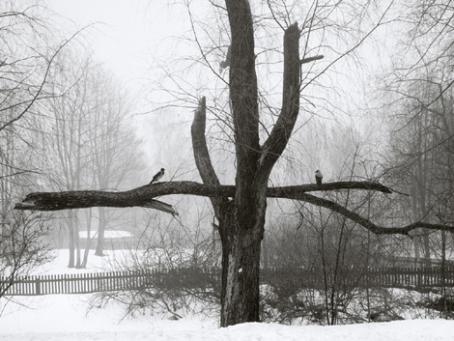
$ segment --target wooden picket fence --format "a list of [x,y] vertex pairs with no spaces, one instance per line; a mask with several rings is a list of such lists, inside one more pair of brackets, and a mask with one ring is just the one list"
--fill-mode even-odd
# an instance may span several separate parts
[[[0,293],[10,296],[17,295],[83,294],[88,293],[129,290],[139,290],[158,285],[181,287],[188,286],[196,287],[218,283],[220,274],[220,269],[203,270],[199,269],[177,269],[170,270],[132,271],[89,273],[54,275],[24,276],[11,279],[0,277]],[[262,270],[261,282],[271,284],[281,282],[288,282],[303,288],[323,288],[334,283],[339,287],[359,288],[364,287],[400,287],[422,289],[442,287],[454,287],[454,266],[450,265],[444,268],[438,267],[421,267],[405,268],[399,267],[391,268],[387,267],[362,269],[349,268],[341,269],[334,280],[334,271],[323,272],[317,269],[270,269]]]
[[333,269],[329,269],[324,273],[321,269],[275,270],[268,270],[262,271],[262,281],[271,283],[276,282],[293,282],[293,285],[297,285],[306,288],[312,288],[321,289],[335,285],[339,288],[405,288],[427,289],[445,287],[454,287],[454,266],[450,265],[443,268],[439,266],[423,267],[419,266],[411,267],[380,267],[358,268],[346,268],[338,270],[337,275]]
[[104,272],[100,273],[87,273],[73,274],[51,275],[27,276],[16,277],[11,281],[0,277],[0,290],[7,287],[6,295],[38,295],[61,294],[77,294],[124,290],[138,289],[144,286],[148,278],[155,274],[146,272]]
[[[207,283],[206,278],[212,278],[217,280],[217,274],[197,269],[156,270],[146,271],[120,271],[89,273],[72,274],[50,275],[22,276],[11,279],[11,278],[0,277],[0,292],[7,296],[22,295],[32,296],[37,295],[66,294],[82,294],[100,292],[118,291],[127,290],[139,290],[150,287],[157,286],[180,287],[189,286],[196,287]],[[200,282],[201,277],[205,277]]]

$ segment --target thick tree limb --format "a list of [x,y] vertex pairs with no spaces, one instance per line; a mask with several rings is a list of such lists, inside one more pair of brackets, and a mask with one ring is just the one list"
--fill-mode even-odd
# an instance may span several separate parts
[[231,56],[229,74],[230,96],[234,128],[237,168],[236,181],[237,199],[242,202],[236,202],[240,207],[244,201],[248,202],[253,191],[253,180],[256,176],[257,164],[260,152],[259,135],[259,121],[258,102],[257,79],[255,67],[254,36],[252,15],[248,0],[225,0],[231,31]]
[[436,230],[454,231],[454,226],[439,224],[432,224],[419,221],[411,224],[399,227],[388,227],[380,226],[341,205],[335,202],[309,194],[303,193],[297,197],[295,196],[296,200],[304,201],[311,204],[329,209],[342,215],[364,227],[375,234],[397,234],[408,235],[413,230],[420,228]]
[[300,193],[310,192],[317,191],[328,191],[349,189],[368,190],[376,191],[389,194],[393,193],[395,191],[390,188],[377,182],[361,181],[344,181],[338,182],[324,183],[320,185],[314,184],[307,184],[290,186],[274,187],[268,188],[267,193],[267,197],[287,198],[288,199],[297,198]]
[[[161,182],[143,186],[126,191],[119,192],[99,191],[76,191],[54,192],[37,192],[29,194],[26,197],[21,203],[16,204],[16,209],[43,210],[56,210],[104,206],[107,207],[133,207],[133,206],[154,208],[159,209],[155,197],[174,194],[183,194],[210,197],[234,197],[235,193],[235,186],[217,185],[208,185],[190,181],[182,181],[178,182]],[[299,197],[306,192],[319,191],[327,191],[349,189],[371,190],[378,191],[385,193],[392,193],[391,189],[379,183],[373,182],[340,182],[326,183],[321,185],[311,184],[306,184],[295,186],[272,187],[267,189],[267,197],[282,198],[300,200]],[[171,213],[170,209],[165,212]]]
[[283,88],[282,106],[280,114],[268,138],[263,145],[261,149],[260,166],[261,175],[267,180],[270,173],[275,163],[284,150],[290,138],[298,116],[300,104],[300,86],[299,88],[300,76],[299,42],[300,32],[296,23],[287,28],[284,35],[284,65]]
[[[202,97],[199,102],[198,108],[195,112],[193,122],[191,126],[191,131],[194,159],[198,170],[204,184],[216,186],[221,186],[212,164],[207,145],[205,134],[206,126],[206,98]],[[219,220],[220,209],[223,199],[218,197],[210,197],[216,216]]]
[[[82,191],[68,191],[64,192],[40,192],[28,194],[22,202],[15,204],[15,209],[24,210],[55,211],[55,210],[72,209],[95,207],[133,207],[135,206],[154,209],[168,213],[174,216],[178,214],[176,210],[170,205],[164,202],[138,195],[124,195],[125,192]],[[134,200],[128,200],[128,198],[134,198]]]

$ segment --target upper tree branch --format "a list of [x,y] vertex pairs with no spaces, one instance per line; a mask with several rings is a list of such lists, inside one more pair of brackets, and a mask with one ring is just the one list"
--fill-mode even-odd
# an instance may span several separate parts
[[273,128],[268,138],[263,145],[261,149],[260,166],[260,171],[267,178],[277,160],[284,150],[290,138],[298,116],[300,103],[299,99],[300,95],[299,91],[300,71],[299,44],[300,32],[296,23],[287,28],[284,35],[284,65],[283,88],[282,106],[280,115]]
[[255,63],[253,21],[250,6],[248,0],[225,0],[226,4],[231,32],[231,56],[229,74],[230,95],[234,127],[235,144],[237,161],[237,173],[236,177],[237,191],[242,192],[248,192],[257,169],[257,162],[260,148],[259,141],[259,125],[257,80]]
[[[192,143],[195,162],[200,175],[204,184],[208,185],[219,186],[220,184],[219,180],[212,165],[208,149],[205,135],[206,125],[206,97],[201,97],[197,110],[195,111],[194,118],[191,128]],[[210,197],[216,216],[219,220],[220,207],[223,199],[218,197]]]

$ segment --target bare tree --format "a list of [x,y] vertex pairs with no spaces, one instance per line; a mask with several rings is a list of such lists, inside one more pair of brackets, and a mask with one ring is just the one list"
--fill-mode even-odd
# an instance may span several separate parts
[[47,11],[36,1],[1,1],[0,6],[0,42],[2,46],[0,54],[0,237],[0,271],[3,278],[0,294],[3,295],[16,276],[27,274],[33,267],[46,259],[46,246],[42,238],[48,230],[48,223],[37,215],[16,214],[13,210],[13,203],[26,192],[40,188],[34,181],[34,177],[39,171],[39,157],[34,155],[37,147],[33,138],[34,121],[40,103],[51,95],[46,89],[49,76],[53,68],[56,57],[72,38],[59,43],[52,47],[55,36],[51,32],[50,25],[45,19]]
[[[396,53],[405,53],[407,57],[398,61],[386,79],[383,90],[390,94],[390,103],[385,103],[385,108],[393,107],[393,111],[397,112],[392,120],[391,159],[388,164],[389,179],[394,177],[400,181],[402,190],[412,193],[410,204],[405,203],[402,210],[412,212],[412,219],[429,219],[436,220],[442,215],[445,222],[452,221],[452,183],[454,134],[453,123],[454,116],[452,108],[453,98],[453,85],[451,61],[453,57],[452,34],[452,25],[448,24],[454,19],[454,9],[448,1],[418,1],[414,3],[403,2],[403,24],[408,27],[408,34],[402,38],[404,43]],[[418,258],[422,254],[427,262],[431,259],[431,238],[427,232],[421,232],[421,236],[415,239],[415,253]]]
[[[92,65],[89,69],[89,89],[90,113],[87,124],[88,136],[88,146],[90,150],[90,160],[88,165],[89,171],[94,175],[92,185],[101,189],[115,189],[122,185],[128,177],[144,168],[138,146],[139,142],[127,121],[130,111],[125,92],[120,90],[119,86],[100,65]],[[109,220],[105,208],[99,207],[96,251],[95,255],[103,256],[104,244],[104,231]]]
[[230,50],[229,85],[235,147],[236,167],[235,186],[221,185],[212,165],[205,138],[206,116],[206,98],[201,98],[191,127],[194,156],[203,184],[186,181],[163,182],[147,185],[123,192],[91,191],[43,192],[30,194],[15,208],[38,210],[54,210],[91,207],[95,206],[122,207],[138,206],[159,209],[174,214],[175,210],[168,204],[156,202],[155,197],[171,194],[187,194],[210,197],[218,223],[222,246],[221,325],[225,326],[243,322],[259,320],[259,282],[261,243],[264,233],[265,216],[268,197],[283,198],[302,201],[331,210],[378,234],[408,234],[416,228],[425,228],[435,230],[452,230],[454,226],[427,223],[420,221],[404,226],[382,226],[375,223],[333,200],[307,193],[315,191],[321,192],[352,189],[393,193],[390,188],[372,181],[354,181],[326,183],[321,185],[310,184],[280,187],[268,187],[269,176],[291,137],[300,109],[301,81],[300,76],[302,61],[299,44],[301,31],[297,23],[286,25],[283,40],[284,50],[282,96],[282,105],[278,116],[264,143],[259,142],[259,112],[256,68],[256,57],[254,51],[254,24],[248,0],[226,0],[225,4],[229,20],[231,39]]
[[[125,94],[121,92],[107,72],[99,65],[95,65],[90,59],[85,57],[86,51],[73,50],[59,56],[58,64],[59,68],[52,74],[51,93],[58,94],[45,102],[47,111],[52,113],[52,121],[45,116],[40,123],[43,133],[36,133],[46,146],[41,149],[45,156],[44,167],[52,187],[60,189],[76,190],[86,186],[95,186],[106,190],[116,189],[123,184],[131,172],[140,172],[142,159],[137,147],[139,143],[127,122],[128,109]],[[87,263],[91,237],[89,231],[83,259],[81,257],[81,248],[79,232],[80,226],[84,220],[90,229],[94,218],[97,218],[98,238],[96,254],[102,255],[105,224],[114,217],[107,217],[104,208],[100,208],[98,217],[93,217],[91,211],[84,219],[81,212],[70,211],[64,220],[68,233],[70,267],[84,267]]]

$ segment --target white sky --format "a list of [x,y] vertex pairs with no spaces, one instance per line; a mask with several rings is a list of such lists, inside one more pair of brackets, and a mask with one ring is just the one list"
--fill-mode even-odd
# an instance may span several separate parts
[[[171,59],[178,55],[185,55],[186,44],[180,44],[182,34],[190,29],[189,23],[185,8],[180,5],[172,5],[170,1],[162,0],[46,0],[48,8],[56,14],[53,20],[56,26],[61,29],[60,35],[64,38],[69,36],[84,26],[91,25],[83,34],[82,43],[93,51],[94,60],[103,64],[127,90],[134,105],[132,112],[144,112],[149,110],[150,84],[157,73],[158,63]],[[153,144],[149,138],[151,119],[148,115],[135,115],[133,123],[137,129],[138,136],[145,142],[144,150],[153,164]]]
[[[177,39],[190,30],[189,21],[186,10],[183,6],[169,4],[176,1],[162,0],[47,0],[48,7],[59,15],[54,17],[63,37],[67,37],[82,27],[93,24],[84,35],[85,45],[93,50],[95,60],[101,62],[116,76],[129,92],[135,104],[134,112],[143,112],[149,110],[151,106],[147,101],[150,97],[150,83],[157,73],[157,63],[188,55],[188,46]],[[160,162],[153,153],[153,144],[149,138],[152,121],[151,116],[135,116],[138,135],[148,143],[144,146],[152,165],[156,161]],[[371,58],[367,58],[365,63],[367,67],[373,69],[377,60],[382,60],[384,56],[378,56],[377,50],[369,47],[369,53],[373,50]],[[209,2],[197,0],[193,3],[197,5],[199,19],[204,16],[199,11],[202,5]],[[372,79],[366,70],[362,71],[366,88]],[[346,81],[344,87],[349,88],[353,85]],[[358,86],[350,92],[358,90]],[[362,97],[359,93],[357,98]]]
[[147,76],[147,70],[151,62],[150,58],[169,55],[168,49],[171,45],[171,37],[187,29],[187,23],[180,18],[184,14],[181,7],[167,5],[167,1],[159,0],[47,0],[49,8],[68,20],[55,19],[61,28],[69,33],[87,25],[94,24],[85,35],[90,46],[93,50],[96,59],[103,63],[123,80],[134,84],[137,80]]

